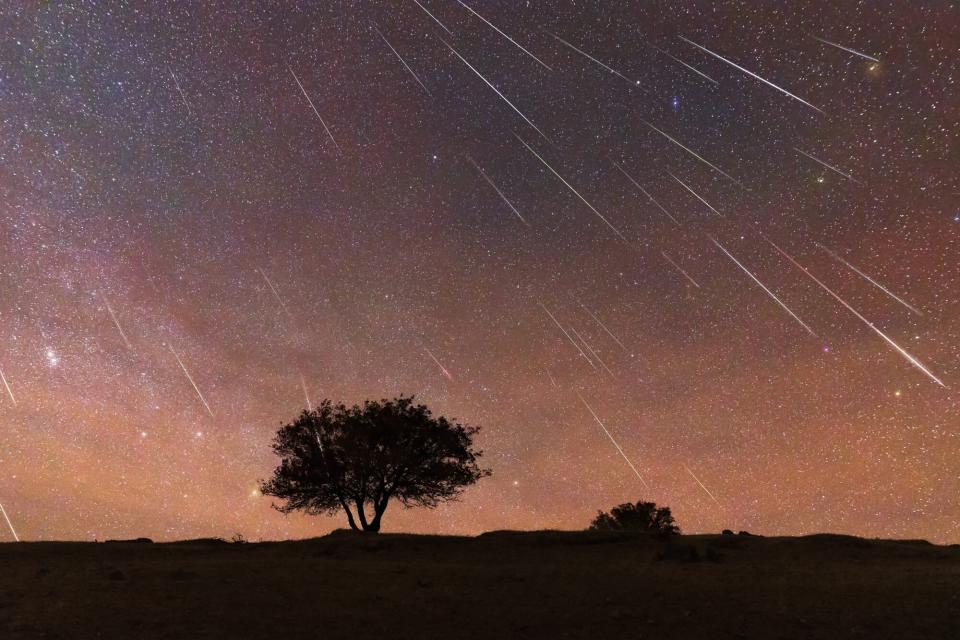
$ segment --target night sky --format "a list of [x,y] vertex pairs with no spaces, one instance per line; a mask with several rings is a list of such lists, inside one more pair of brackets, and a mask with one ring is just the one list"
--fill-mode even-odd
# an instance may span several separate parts
[[[472,534],[496,528],[583,528],[600,508],[643,497],[670,506],[685,532],[744,529],[763,534],[843,533],[960,542],[960,167],[957,154],[960,9],[955,2],[468,2],[398,0],[381,2],[8,3],[0,16],[0,480],[0,501],[21,539],[183,538],[241,533],[251,540],[318,535],[347,524],[343,517],[282,516],[255,489],[277,463],[269,442],[280,424],[325,397],[350,403],[411,392],[440,413],[483,428],[479,442],[494,475],[436,511],[388,509],[384,530]],[[0,540],[14,539],[0,520]]]

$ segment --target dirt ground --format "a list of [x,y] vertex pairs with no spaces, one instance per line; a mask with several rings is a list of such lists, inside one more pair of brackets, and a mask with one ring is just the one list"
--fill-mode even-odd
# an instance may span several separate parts
[[667,542],[631,535],[582,532],[493,532],[475,538],[397,535],[372,536],[338,532],[326,537],[301,541],[247,544],[200,541],[173,543],[0,543],[0,638],[115,639],[175,638],[286,639],[378,638],[382,639],[641,638],[825,638],[960,638],[960,546],[942,547],[918,541],[878,541],[828,535],[793,538],[766,538],[755,536],[683,536]]

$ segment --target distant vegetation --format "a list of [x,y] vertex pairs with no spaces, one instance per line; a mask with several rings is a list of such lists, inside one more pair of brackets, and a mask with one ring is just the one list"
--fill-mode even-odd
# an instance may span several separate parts
[[313,411],[305,411],[293,422],[281,427],[274,440],[273,449],[282,460],[270,479],[261,483],[261,493],[283,499],[285,504],[273,506],[284,513],[300,510],[310,514],[332,514],[344,510],[351,530],[380,531],[382,517],[390,501],[395,500],[407,507],[432,507],[457,497],[464,489],[491,473],[477,464],[482,452],[474,448],[473,439],[480,428],[465,426],[442,417],[434,417],[428,408],[409,397],[400,396],[391,400],[369,401],[350,407],[325,400]]
[[600,511],[591,523],[589,530],[642,531],[662,535],[671,535],[681,533],[679,527],[675,522],[669,507],[657,507],[656,503],[640,501],[635,504],[627,503],[621,504],[611,509],[609,513]]

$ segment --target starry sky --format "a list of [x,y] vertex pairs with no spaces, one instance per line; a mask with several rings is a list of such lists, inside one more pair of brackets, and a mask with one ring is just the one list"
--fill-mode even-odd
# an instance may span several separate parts
[[[669,505],[687,532],[744,529],[763,534],[846,533],[960,543],[960,207],[957,146],[960,10],[954,2],[540,2],[401,0],[386,2],[10,2],[0,18],[0,503],[21,539],[183,538],[241,533],[249,539],[305,537],[346,526],[344,517],[281,516],[255,488],[277,462],[269,446],[275,429],[324,397],[351,403],[412,392],[438,412],[484,428],[478,442],[495,474],[436,511],[388,509],[384,530],[471,534],[493,529],[582,528],[600,508],[643,498]],[[0,521],[0,541],[13,538]]]

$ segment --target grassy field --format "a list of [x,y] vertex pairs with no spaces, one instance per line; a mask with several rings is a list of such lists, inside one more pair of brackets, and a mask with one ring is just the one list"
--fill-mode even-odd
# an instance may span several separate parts
[[240,545],[204,540],[165,544],[109,543],[25,543],[0,545],[0,638],[124,639],[163,638],[297,639],[572,638],[797,638],[960,638],[960,547],[935,546],[924,542],[872,541],[830,534],[791,539],[736,536],[682,536],[669,543],[631,535],[551,532],[495,532],[473,538],[396,535],[367,536],[338,533],[320,539]]

